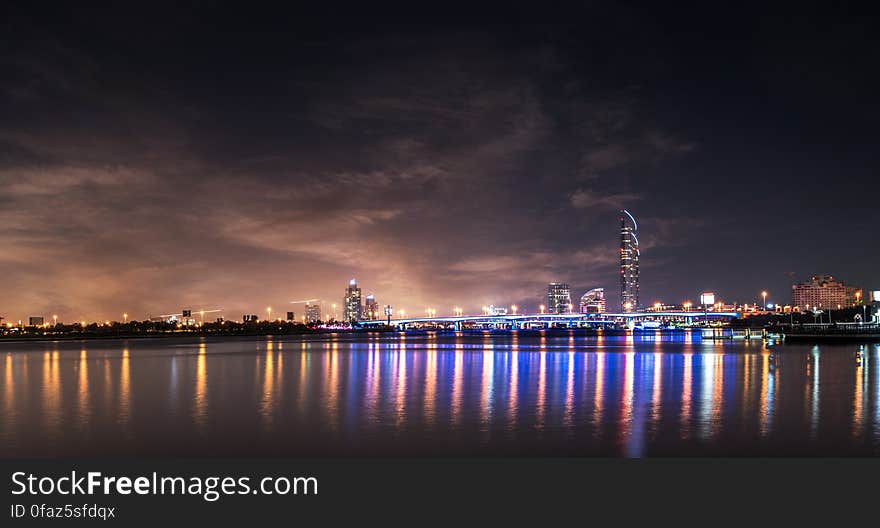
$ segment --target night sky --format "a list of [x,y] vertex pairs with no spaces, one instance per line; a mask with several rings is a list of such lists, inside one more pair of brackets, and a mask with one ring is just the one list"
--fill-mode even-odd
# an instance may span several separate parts
[[203,2],[179,9],[142,7],[1,8],[0,21],[0,315],[12,321],[36,314],[71,321],[170,314],[182,308],[223,308],[226,317],[290,309],[287,301],[310,298],[339,303],[351,276],[380,301],[417,315],[430,305],[443,315],[457,305],[472,313],[491,303],[536,310],[550,281],[569,282],[575,299],[588,288],[606,287],[611,308],[618,300],[618,209],[626,206],[640,222],[642,303],[698,301],[700,291],[713,290],[725,301],[754,302],[766,288],[772,301],[790,301],[790,283],[817,274],[829,274],[869,289],[880,289],[878,228],[880,98],[878,20],[818,12],[773,16],[762,11],[649,11],[628,7],[551,8],[543,4],[448,11],[432,8],[354,10],[339,4],[322,12],[268,10],[243,2],[236,9]]

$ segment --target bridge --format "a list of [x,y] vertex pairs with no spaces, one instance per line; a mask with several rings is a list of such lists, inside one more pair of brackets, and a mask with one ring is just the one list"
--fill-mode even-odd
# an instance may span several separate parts
[[400,330],[405,330],[409,327],[450,327],[461,331],[465,326],[483,328],[505,328],[516,329],[562,327],[574,328],[579,327],[600,327],[623,324],[632,329],[637,321],[680,321],[690,324],[696,319],[734,319],[739,317],[739,312],[693,311],[662,311],[658,312],[594,313],[584,314],[577,313],[565,314],[527,314],[481,315],[387,319],[357,322],[357,326],[366,328],[390,325],[395,326]]

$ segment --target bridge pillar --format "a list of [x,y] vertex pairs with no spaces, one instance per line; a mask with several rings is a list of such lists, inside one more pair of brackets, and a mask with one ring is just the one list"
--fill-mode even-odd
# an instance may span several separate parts
[[397,325],[399,331],[406,331],[406,325],[405,323],[401,323]]
[[454,330],[457,331],[461,331],[462,329],[462,322],[460,321],[456,321],[454,324]]

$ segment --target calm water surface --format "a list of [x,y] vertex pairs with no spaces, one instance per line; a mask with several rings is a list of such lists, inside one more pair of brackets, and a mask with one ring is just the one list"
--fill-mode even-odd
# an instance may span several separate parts
[[678,336],[589,337],[564,334],[550,335],[466,335],[444,334],[224,338],[25,343],[0,343],[0,452],[2,457],[140,455],[188,456],[337,455],[595,455],[632,457],[678,455],[880,455],[880,345],[773,345],[756,341],[712,343]]

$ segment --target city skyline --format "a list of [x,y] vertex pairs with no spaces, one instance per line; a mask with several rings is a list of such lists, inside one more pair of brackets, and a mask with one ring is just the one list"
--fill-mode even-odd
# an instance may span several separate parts
[[[426,317],[450,315],[473,315],[496,308],[514,313],[547,313],[552,314],[604,312],[606,304],[604,286],[594,287],[575,297],[578,301],[577,306],[573,301],[571,285],[563,282],[551,282],[547,287],[545,299],[534,301],[530,299],[524,301],[483,303],[478,311],[472,302],[463,301],[438,310],[436,303],[426,303],[409,310],[410,317],[417,317],[423,310]],[[373,293],[364,294],[355,277],[351,278],[339,305],[342,311],[340,318],[335,303],[330,303],[331,309],[327,311],[326,302],[319,298],[313,298],[302,301],[289,301],[289,304],[303,304],[303,312],[298,318],[291,309],[284,319],[277,309],[273,320],[271,305],[266,308],[266,318],[247,312],[243,317],[245,321],[272,320],[311,323],[321,320],[320,314],[323,306],[325,320],[337,320],[346,324],[362,321],[381,320],[390,315],[384,309],[394,311],[394,304],[381,309]],[[620,312],[629,312],[657,310],[658,306],[683,306],[687,308],[704,304],[704,296],[709,295],[712,299],[711,304],[715,304],[715,292],[699,294],[700,302],[695,304],[687,294],[681,301],[655,299],[646,307],[640,300],[640,244],[636,235],[638,225],[632,213],[623,208],[619,211],[620,231],[619,263],[620,273]],[[862,299],[866,292],[858,286],[846,285],[830,276],[819,275],[792,285],[792,295],[790,299],[772,296],[765,289],[759,293],[762,309],[769,307],[768,301],[780,306],[835,309],[853,306]],[[190,307],[182,310],[182,319],[195,321],[193,314],[200,316],[200,321],[205,322],[205,312],[223,317],[224,309],[194,309]],[[721,295],[719,304],[758,306],[757,301],[726,299]],[[47,315],[27,315],[29,326],[43,326]],[[90,319],[82,316],[67,323],[117,322],[117,319]],[[25,318],[0,316],[0,323],[22,325]],[[830,284],[833,289],[822,288],[814,293],[805,293],[804,287],[817,287]],[[166,319],[170,316],[147,314],[144,320]],[[65,320],[55,312],[51,317],[55,325]],[[406,309],[398,304],[396,317],[402,317]],[[801,298],[810,300],[814,304],[798,302]],[[128,320],[130,316],[126,311],[122,320]],[[863,298],[868,301],[873,291]],[[131,316],[131,320],[137,320],[137,316]]]
[[[5,245],[0,258],[0,315],[11,321],[36,317],[100,321],[221,307],[231,317],[273,309],[283,317],[291,299],[314,297],[340,304],[340,286],[353,275],[385,304],[416,310],[503,304],[535,310],[551,281],[570,284],[573,304],[590,288],[605,288],[607,306],[619,306],[618,209],[636,211],[641,249],[640,303],[695,301],[701,291],[714,291],[726,299],[751,303],[767,290],[774,301],[789,300],[791,284],[827,273],[868,290],[877,289],[876,208],[870,198],[880,193],[872,136],[877,80],[862,64],[872,64],[869,23],[821,18],[831,29],[816,32],[815,22],[800,18],[760,21],[745,17],[694,27],[676,14],[588,8],[549,25],[498,24],[478,27],[453,20],[432,21],[430,32],[404,15],[367,14],[358,22],[341,23],[330,14],[292,12],[245,21],[234,10],[156,9],[135,20],[109,8],[65,7],[43,14],[19,5],[4,13],[4,77],[0,82],[0,230]],[[846,206],[827,215],[828,200]]]

